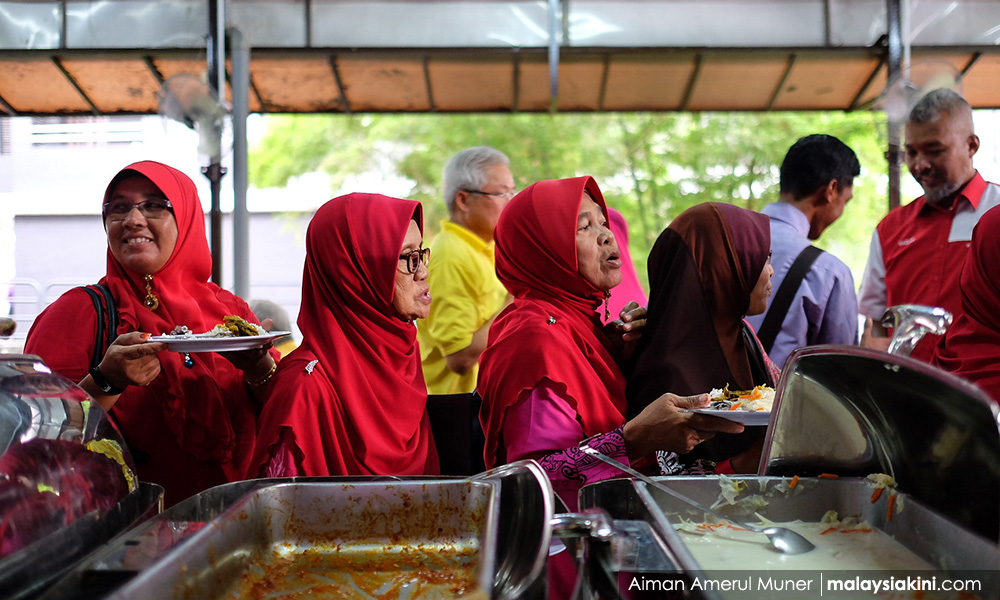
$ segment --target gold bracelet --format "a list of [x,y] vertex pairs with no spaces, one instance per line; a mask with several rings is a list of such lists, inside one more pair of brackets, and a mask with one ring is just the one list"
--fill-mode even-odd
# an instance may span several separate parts
[[270,368],[263,376],[256,380],[252,380],[245,378],[247,384],[252,387],[259,387],[267,383],[273,376],[276,371],[277,366],[277,362],[272,360],[272,365]]

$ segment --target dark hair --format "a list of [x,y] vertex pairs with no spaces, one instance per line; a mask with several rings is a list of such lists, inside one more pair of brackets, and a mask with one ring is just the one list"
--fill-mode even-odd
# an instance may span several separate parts
[[833,180],[837,180],[840,186],[852,186],[854,177],[860,175],[860,164],[852,149],[835,137],[823,134],[814,134],[801,138],[788,150],[780,168],[780,194],[790,193],[795,200],[799,200],[810,195]]

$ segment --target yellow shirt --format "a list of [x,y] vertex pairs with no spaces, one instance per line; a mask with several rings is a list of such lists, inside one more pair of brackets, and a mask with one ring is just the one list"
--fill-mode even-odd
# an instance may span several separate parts
[[425,379],[430,394],[468,393],[475,389],[478,371],[478,364],[462,377],[448,368],[445,357],[467,348],[472,342],[473,334],[498,312],[506,299],[507,291],[495,276],[494,247],[493,242],[487,243],[466,228],[449,221],[441,223],[441,231],[431,243],[431,256],[428,279],[432,300],[429,317],[418,322],[418,336]]

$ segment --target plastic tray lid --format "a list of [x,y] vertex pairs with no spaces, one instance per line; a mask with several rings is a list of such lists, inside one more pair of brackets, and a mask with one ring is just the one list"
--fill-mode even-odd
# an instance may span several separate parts
[[822,473],[861,477],[877,472],[892,475],[900,489],[947,517],[991,540],[1000,540],[1000,411],[979,388],[928,364],[909,358],[852,346],[816,346],[799,349],[789,357],[777,386],[771,425],[766,438],[759,471],[766,476],[817,476]]

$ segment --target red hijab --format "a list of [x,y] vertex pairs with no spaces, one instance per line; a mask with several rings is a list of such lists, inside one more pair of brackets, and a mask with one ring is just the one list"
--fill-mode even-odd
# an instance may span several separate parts
[[973,231],[972,247],[961,274],[960,285],[963,311],[939,342],[933,357],[933,364],[975,383],[1000,405],[1000,267],[1000,210],[993,208],[983,215]]
[[[330,200],[317,211],[308,227],[301,304],[298,321],[304,340],[280,365],[262,416],[251,474],[258,474],[285,430],[290,430],[306,475],[409,475],[436,474],[440,469],[426,411],[426,390],[414,325],[400,318],[392,303],[400,253],[411,219],[423,228],[420,203],[374,194],[353,193]],[[318,386],[323,393],[312,393]]]
[[770,249],[770,232],[768,216],[725,203],[702,203],[686,210],[676,217],[660,236],[651,251],[648,266],[651,292],[645,331],[637,347],[629,378],[629,414],[633,415],[665,392],[687,395],[700,394],[729,384],[732,389],[749,389],[757,385],[775,383],[753,368],[753,358],[759,355],[758,343],[744,333],[743,318],[749,306],[751,294],[766,263]]
[[577,272],[576,231],[582,194],[586,190],[607,215],[605,202],[595,180],[590,177],[538,182],[528,187],[512,199],[502,213],[495,231],[497,275],[514,298],[514,302],[499,315],[490,330],[488,347],[481,356],[478,390],[483,399],[481,417],[486,438],[485,459],[488,467],[495,466],[506,412],[517,400],[522,391],[534,389],[544,378],[563,387],[566,398],[577,412],[587,435],[605,432],[624,423],[624,378],[612,354],[595,309],[603,300],[604,294]]
[[[168,351],[158,354],[162,372],[148,387],[128,386],[110,412],[137,458],[139,479],[165,485],[169,505],[214,485],[242,479],[253,447],[256,425],[256,407],[246,388],[242,372],[217,353],[190,354],[195,364],[190,368],[183,366],[183,355]],[[143,161],[129,165],[113,178],[103,197],[106,203],[122,179],[142,175],[156,185],[170,202],[179,234],[172,255],[161,269],[153,274],[152,289],[160,304],[153,312],[142,303],[147,294],[142,274],[129,271],[107,250],[107,275],[100,281],[112,291],[120,318],[119,334],[134,331],[164,334],[183,324],[194,332],[205,332],[221,322],[225,315],[237,315],[256,323],[256,319],[244,301],[209,281],[212,261],[206,237],[204,215],[194,182],[182,172],[159,162]],[[65,369],[68,375],[79,380],[86,374],[95,329],[85,327],[82,321],[97,322],[91,301],[80,290],[71,290],[51,306],[52,318],[38,320],[32,330],[30,350],[41,355],[52,368]],[[80,339],[67,337],[64,318],[81,318]],[[148,463],[137,457],[146,454]]]

